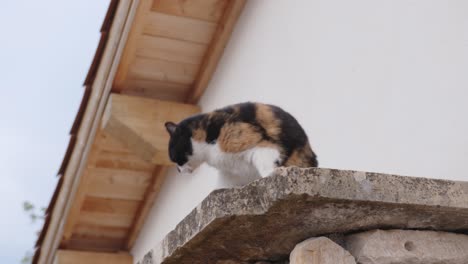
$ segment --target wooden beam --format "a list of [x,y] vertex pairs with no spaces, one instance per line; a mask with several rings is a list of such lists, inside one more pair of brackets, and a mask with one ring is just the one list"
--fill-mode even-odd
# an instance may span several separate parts
[[163,0],[158,0],[153,2],[152,11],[160,12],[169,14],[174,16],[185,17],[193,18],[194,19],[212,22],[218,22],[222,14],[227,2],[232,0],[193,0],[185,1]]
[[85,110],[81,125],[77,135],[77,140],[66,170],[63,176],[64,180],[59,192],[55,206],[54,206],[48,227],[38,253],[39,257],[36,263],[52,263],[57,248],[61,240],[66,219],[71,208],[75,206],[81,206],[81,204],[75,204],[74,200],[88,156],[101,118],[108,94],[109,94],[123,47],[129,32],[139,0],[121,0],[119,3],[100,65],[93,83],[90,98]]
[[101,237],[85,236],[79,236],[77,235],[72,237],[68,244],[68,250],[90,251],[93,252],[116,252],[121,248],[123,248],[124,243],[124,239],[118,238]]
[[[80,212],[81,206],[84,200],[86,195],[86,191],[90,183],[91,178],[89,166],[87,166],[82,174],[74,196],[71,199],[74,206],[69,209],[68,214],[67,221],[65,222],[62,234],[62,238],[60,242],[62,247],[67,244],[72,235],[73,229],[77,221]],[[97,155],[98,157],[99,150],[96,148],[92,148],[89,153],[88,159],[89,161],[94,160]],[[97,130],[96,136],[91,139],[91,145],[94,145],[95,139],[99,137],[99,133]]]
[[109,263],[118,264],[133,264],[133,258],[130,254],[126,253],[102,253],[82,251],[66,250],[58,250],[54,260],[54,264],[79,264],[83,263],[92,264],[105,264]]
[[127,250],[130,250],[133,246],[137,238],[149,212],[153,206],[161,187],[164,182],[167,172],[168,166],[157,166],[153,177],[153,181],[150,186],[147,190],[145,195],[144,200],[136,216],[132,225],[132,228],[127,238],[126,245],[125,245]]
[[246,0],[229,0],[223,15],[219,23],[212,41],[204,57],[203,62],[195,82],[195,84],[186,101],[189,103],[195,103],[199,100],[205,89],[206,89],[227,44],[233,30],[236,22],[242,11],[245,4]]
[[148,15],[151,11],[151,7],[153,3],[153,0],[140,0],[132,26],[128,36],[119,66],[114,80],[113,90],[116,92],[120,92],[123,90],[124,82],[127,78],[129,67],[135,58],[137,45],[138,40],[142,33],[143,32],[144,24]]
[[178,122],[189,116],[200,112],[199,106],[164,101],[139,97],[112,94],[109,99],[107,105],[102,121],[102,131],[107,134],[122,142],[125,146],[143,159],[158,165],[173,165],[168,156],[168,146],[169,136],[165,128],[164,123],[168,121]]

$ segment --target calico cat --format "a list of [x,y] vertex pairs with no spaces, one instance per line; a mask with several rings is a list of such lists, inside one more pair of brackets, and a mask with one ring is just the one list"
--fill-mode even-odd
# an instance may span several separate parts
[[170,122],[164,123],[170,136],[169,147],[169,158],[176,164],[179,172],[191,172],[205,162],[216,168],[225,176],[255,179],[268,176],[277,166],[318,167],[317,157],[311,148],[306,134],[295,118],[277,106],[248,102],[229,106],[208,113],[191,116],[177,124]]

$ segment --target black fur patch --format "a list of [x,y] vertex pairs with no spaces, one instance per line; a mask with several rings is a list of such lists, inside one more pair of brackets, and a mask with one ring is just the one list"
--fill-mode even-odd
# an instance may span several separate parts
[[238,122],[239,121],[252,124],[256,123],[256,108],[255,104],[248,102],[246,103],[244,103],[238,104],[239,108]]
[[214,144],[219,136],[221,128],[222,128],[225,123],[225,119],[220,115],[214,115],[208,120],[206,130],[207,135],[206,138],[206,142],[210,144]]
[[[272,109],[274,114],[281,122],[280,124],[281,132],[279,136],[279,142],[282,146],[285,153],[284,154],[287,158],[291,155],[293,151],[302,147],[305,146],[308,140],[305,132],[294,117],[287,112],[278,107],[274,106],[270,106]],[[286,161],[287,159],[283,160]]]
[[238,104],[240,110],[237,119],[234,121],[239,122],[243,122],[251,124],[252,126],[256,128],[257,132],[261,134],[262,135],[262,139],[266,140],[271,141],[271,140],[266,131],[264,127],[259,124],[257,119],[256,118],[256,107],[255,103],[248,102],[244,103]]
[[181,166],[188,161],[188,156],[192,154],[193,152],[191,141],[192,134],[190,129],[187,125],[183,124],[179,124],[176,129],[174,133],[171,135],[169,143],[169,155],[171,160]]

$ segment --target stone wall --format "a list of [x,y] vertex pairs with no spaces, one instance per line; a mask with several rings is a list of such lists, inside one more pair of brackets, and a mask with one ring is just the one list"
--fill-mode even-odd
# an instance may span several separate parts
[[397,263],[412,264],[464,264],[468,263],[468,236],[461,234],[431,231],[397,230],[373,230],[369,231],[345,236],[345,245],[342,247],[329,239],[325,237],[312,238],[297,244],[290,256],[290,264],[393,264]]

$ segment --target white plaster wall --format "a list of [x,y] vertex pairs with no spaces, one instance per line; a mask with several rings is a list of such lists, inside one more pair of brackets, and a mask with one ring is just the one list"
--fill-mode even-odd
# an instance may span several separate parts
[[[462,180],[468,180],[468,0],[322,0],[250,0],[246,6],[234,33],[211,83],[200,103],[204,111],[243,101],[258,101],[279,105],[294,115],[304,127],[319,158],[320,166],[324,167],[393,173],[407,175]],[[138,260],[159,241],[213,189],[221,187],[214,169],[203,167],[193,175],[179,175],[171,171],[132,252]]]

